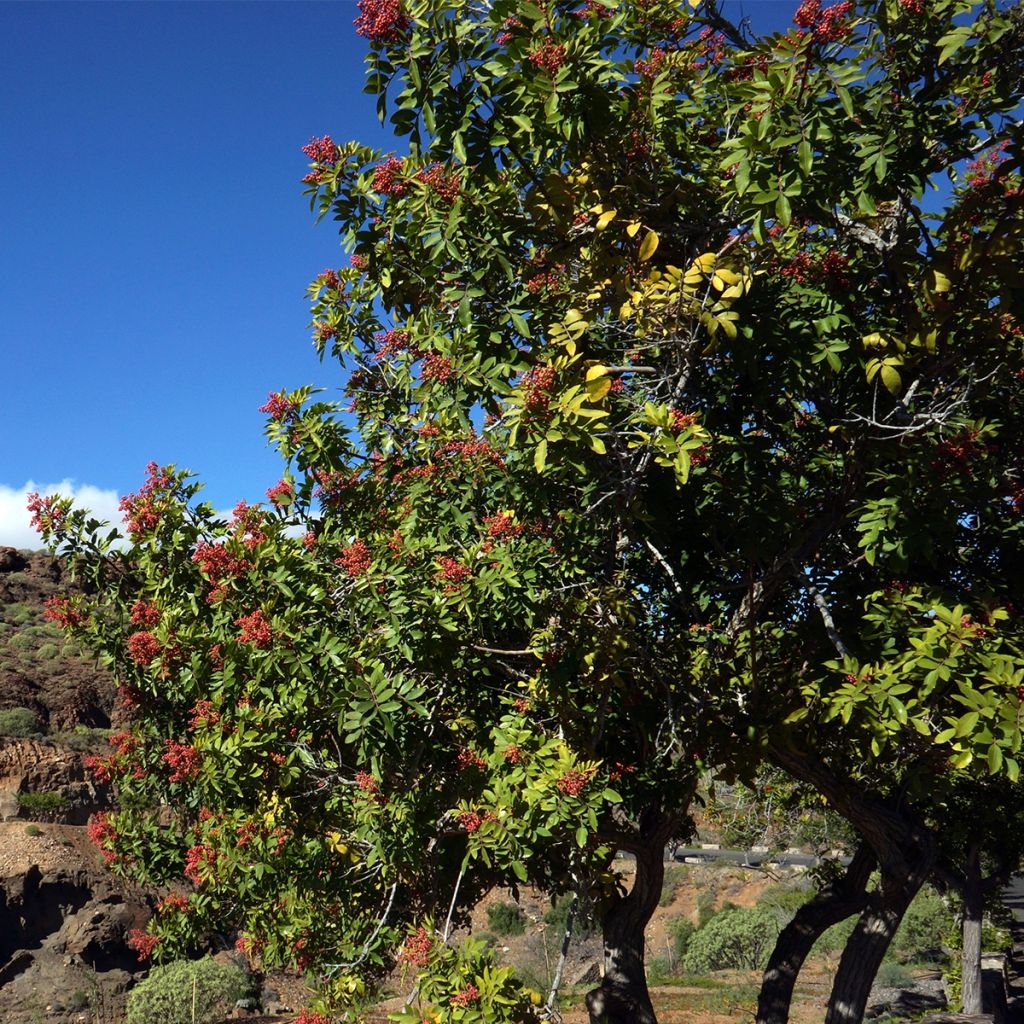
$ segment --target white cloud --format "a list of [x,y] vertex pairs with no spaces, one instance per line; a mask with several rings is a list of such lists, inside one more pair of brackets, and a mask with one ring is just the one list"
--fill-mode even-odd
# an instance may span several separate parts
[[89,509],[96,518],[120,525],[121,514],[118,509],[119,497],[115,491],[102,489],[86,484],[78,484],[66,479],[58,483],[40,484],[28,480],[20,489],[0,483],[0,546],[11,546],[16,548],[41,549],[42,543],[39,536],[30,524],[31,517],[27,509],[28,493],[37,492],[43,495],[58,493],[72,498],[76,506]]

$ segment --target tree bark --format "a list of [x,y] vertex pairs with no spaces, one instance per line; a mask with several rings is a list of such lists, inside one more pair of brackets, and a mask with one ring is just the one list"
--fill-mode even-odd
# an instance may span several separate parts
[[813,898],[798,909],[792,920],[781,932],[763,975],[759,996],[756,1024],[787,1024],[794,987],[799,973],[815,942],[828,928],[863,910],[867,901],[867,883],[877,861],[869,845],[862,842],[843,876],[824,886]]
[[664,877],[664,847],[674,828],[666,817],[659,824],[645,839],[643,845],[629,846],[636,857],[636,871],[632,888],[627,895],[618,898],[602,919],[604,954],[604,976],[599,987],[588,992],[585,998],[591,1024],[658,1024],[647,986],[644,961],[645,953],[645,929],[659,901]]
[[965,869],[965,883],[963,888],[964,904],[962,931],[963,945],[961,959],[962,981],[962,1013],[967,1014],[979,1014],[983,1013],[982,1004],[981,937],[982,931],[983,902],[979,844],[975,843],[969,847]]
[[901,850],[903,856],[895,855],[882,861],[882,875],[879,887],[872,895],[843,951],[825,1019],[825,1024],[861,1024],[872,985],[885,954],[908,907],[934,868],[937,857],[937,848],[933,838],[927,832],[917,832],[913,848]]

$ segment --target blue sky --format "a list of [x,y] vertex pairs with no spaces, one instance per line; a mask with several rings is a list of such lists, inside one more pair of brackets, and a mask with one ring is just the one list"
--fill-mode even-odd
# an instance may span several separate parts
[[[315,227],[299,182],[307,167],[299,148],[314,134],[388,147],[395,144],[377,121],[372,97],[362,93],[365,45],[354,33],[355,3],[0,3],[0,33],[6,54],[0,66],[0,192],[6,199],[0,226],[0,345],[5,429],[0,437],[0,545],[37,546],[24,511],[25,490],[61,487],[110,517],[119,496],[139,487],[148,460],[190,467],[207,483],[206,497],[220,508],[259,500],[280,475],[280,462],[263,443],[261,405],[269,391],[313,382],[330,389],[341,383],[336,365],[320,365],[309,339],[305,286],[321,270],[342,260],[333,222]],[[742,5],[758,29],[787,25],[797,0],[763,0]]]

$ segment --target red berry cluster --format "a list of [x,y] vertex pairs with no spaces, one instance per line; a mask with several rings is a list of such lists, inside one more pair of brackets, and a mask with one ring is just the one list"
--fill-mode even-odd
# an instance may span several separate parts
[[282,480],[267,490],[266,495],[269,501],[277,508],[285,508],[294,502],[295,498],[295,490],[293,485],[286,480]]
[[504,21],[502,30],[496,37],[495,42],[500,46],[504,46],[513,39],[515,30],[524,27],[522,22],[516,17],[509,17]]
[[564,45],[546,41],[528,52],[527,56],[530,63],[537,69],[545,73],[553,79],[566,61],[566,49]]
[[423,969],[428,964],[433,951],[434,943],[432,938],[425,927],[420,926],[415,933],[406,939],[398,955],[399,962]]
[[444,203],[452,205],[460,192],[460,181],[456,174],[447,174],[442,164],[436,163],[416,173],[416,179],[423,183]]
[[450,359],[436,352],[432,352],[423,357],[421,374],[424,380],[433,380],[442,384],[448,382],[453,375],[453,366]]
[[[563,278],[564,268],[558,267],[535,274],[526,279],[525,284],[528,294],[535,295],[545,291],[555,291],[560,285]],[[583,214],[583,223],[590,218]]]
[[91,842],[99,849],[104,861],[108,866],[116,862],[118,858],[117,853],[110,849],[108,845],[117,840],[118,834],[105,811],[92,816],[89,820],[87,828],[87,835]]
[[315,341],[320,344],[324,344],[328,341],[337,338],[339,334],[338,328],[334,325],[330,324],[325,321],[314,321],[313,325]]
[[925,0],[898,0],[900,7],[907,13],[914,16],[922,14],[925,9]]
[[58,494],[42,497],[34,491],[27,496],[27,509],[32,513],[31,525],[37,532],[42,533],[59,529],[67,515],[67,508]]
[[159,937],[135,928],[129,931],[126,943],[129,947],[137,952],[139,962],[143,962],[149,958],[155,948],[160,942]]
[[354,22],[357,34],[376,44],[387,44],[397,42],[409,26],[409,19],[402,11],[400,0],[358,0],[357,7],[359,15]]
[[184,876],[196,886],[201,886],[204,882],[204,874],[214,869],[218,859],[216,850],[208,844],[197,844],[187,851],[184,872]]
[[698,36],[697,45],[699,53],[698,61],[710,65],[715,65],[721,62],[726,52],[726,40],[723,34],[710,28],[704,28]]
[[526,758],[526,754],[518,745],[512,744],[507,747],[503,753],[503,757],[506,762],[512,764],[519,764],[525,762]]
[[161,515],[159,500],[173,485],[173,478],[170,474],[170,467],[160,468],[152,460],[147,466],[147,478],[137,494],[133,493],[121,499],[118,507],[124,514],[124,521],[130,534],[134,537],[154,529],[158,525]]
[[461,772],[469,768],[483,769],[486,766],[484,760],[474,751],[468,748],[464,747],[459,749],[457,756],[457,763]]
[[469,984],[468,986],[452,996],[450,1001],[453,1006],[462,1007],[466,1007],[475,1002],[479,999],[480,995],[479,989],[473,984]]
[[668,55],[666,50],[660,47],[655,47],[649,53],[647,59],[637,58],[634,64],[634,71],[644,80],[651,81],[661,73]]
[[355,780],[357,788],[362,792],[370,794],[377,794],[380,788],[378,780],[370,773],[363,771],[359,771],[356,775]]
[[201,572],[210,580],[212,586],[207,598],[208,603],[214,603],[224,597],[230,580],[244,575],[248,570],[248,564],[242,559],[234,555],[223,545],[201,543],[197,545],[192,559],[199,567]]
[[292,1024],[330,1024],[330,1019],[321,1014],[305,1009],[304,1009]]
[[524,531],[524,525],[516,522],[511,514],[506,512],[502,512],[485,518],[483,522],[489,536],[498,540],[509,540],[519,536]]
[[273,637],[270,625],[261,609],[258,609],[246,616],[242,616],[235,620],[235,625],[240,627],[239,642],[249,644],[255,648],[261,650],[270,648],[273,642]]
[[539,414],[547,412],[550,404],[551,392],[557,376],[557,370],[551,365],[541,365],[531,368],[524,376],[521,383],[524,392],[523,405],[525,410],[530,413]]
[[678,433],[696,424],[698,420],[697,415],[692,413],[685,413],[678,409],[671,409],[670,429]]
[[133,604],[130,614],[130,624],[143,627],[150,627],[154,626],[158,623],[160,616],[159,609],[153,603],[140,599]]
[[935,447],[935,454],[930,464],[931,468],[939,475],[947,478],[955,474],[966,476],[972,475],[975,462],[984,455],[985,447],[978,439],[977,431],[966,429],[956,436],[939,441]]
[[516,711],[521,714],[525,714],[529,711],[530,705],[529,701],[524,698],[516,698],[513,702],[513,706]]
[[53,622],[63,629],[73,628],[81,625],[87,621],[88,616],[79,610],[72,599],[64,596],[53,595],[45,600],[43,616],[45,620]]
[[263,529],[266,524],[266,513],[257,506],[249,506],[243,501],[239,501],[232,511],[231,525],[237,527],[236,538],[241,539],[244,546],[251,551],[267,540],[267,536]]
[[800,28],[810,32],[816,43],[825,44],[835,42],[845,37],[851,31],[847,18],[853,7],[851,0],[845,0],[822,11],[821,0],[803,0],[794,17],[794,21]]
[[373,358],[378,361],[408,350],[410,337],[409,331],[402,329],[393,329],[388,331],[377,333],[374,337],[377,349]]
[[299,405],[285,397],[282,393],[270,392],[266,403],[259,407],[258,411],[269,416],[273,420],[280,422],[290,418],[296,411]]
[[127,644],[129,656],[139,666],[148,666],[157,656],[160,652],[160,644],[150,632],[143,630],[134,633],[128,637]]
[[340,150],[328,134],[321,138],[311,138],[309,142],[302,147],[302,151],[310,160],[319,164],[328,164],[333,165],[340,158]]
[[212,726],[218,723],[222,717],[209,699],[200,699],[193,707],[190,714],[190,731],[194,731],[202,725]]
[[198,776],[202,765],[202,755],[197,749],[189,745],[181,744],[173,740],[166,740],[166,751],[162,756],[162,760],[173,770],[168,781],[175,782],[192,781]]
[[357,539],[343,549],[341,555],[335,559],[335,563],[343,568],[350,577],[357,578],[366,573],[372,561],[371,551],[364,541]]
[[189,907],[189,900],[185,895],[178,893],[171,893],[160,901],[156,908],[158,914],[164,914],[173,912],[186,913]]
[[376,166],[371,185],[373,191],[387,196],[398,197],[402,196],[408,190],[408,182],[404,177],[404,161],[393,156]]
[[446,591],[450,592],[456,590],[471,576],[472,572],[470,568],[454,558],[444,556],[438,559],[439,565],[437,577],[447,582]]
[[463,811],[457,816],[460,824],[467,833],[472,833],[479,829],[484,819],[478,813],[471,811]]
[[570,769],[557,780],[556,785],[560,792],[569,796],[578,796],[588,785],[592,777],[592,773],[574,769]]

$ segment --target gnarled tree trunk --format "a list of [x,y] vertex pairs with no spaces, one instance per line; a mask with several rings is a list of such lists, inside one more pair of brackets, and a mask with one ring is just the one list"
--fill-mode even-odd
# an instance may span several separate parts
[[675,821],[660,815],[656,828],[642,830],[645,834],[643,844],[628,847],[636,855],[636,871],[632,887],[627,895],[618,898],[602,919],[604,954],[604,974],[600,986],[587,993],[586,1002],[591,1024],[658,1024],[646,982],[645,965],[645,929],[659,901],[664,877],[664,847],[673,830]]
[[800,970],[817,939],[830,927],[863,910],[867,901],[867,883],[877,861],[869,845],[862,842],[843,876],[824,886],[813,898],[798,909],[792,920],[781,932],[763,975],[758,1003],[756,1024],[787,1024],[794,987]]
[[893,857],[883,862],[881,879],[878,889],[872,894],[843,952],[835,979],[824,1024],[861,1024],[870,992],[877,972],[908,907],[934,868],[937,857],[935,842],[926,832],[915,833],[913,846],[899,851],[892,851]]

